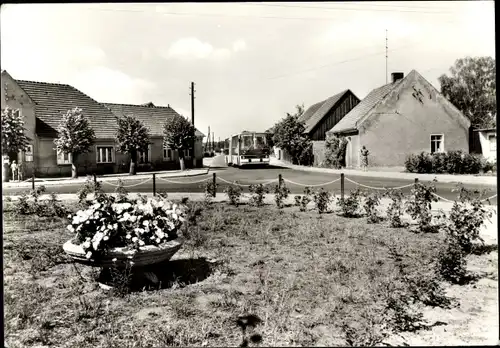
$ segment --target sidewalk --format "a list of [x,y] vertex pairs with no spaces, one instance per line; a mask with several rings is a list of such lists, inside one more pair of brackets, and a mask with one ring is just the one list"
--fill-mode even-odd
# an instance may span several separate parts
[[[486,243],[497,243],[498,237],[498,207],[495,205],[487,205],[486,208],[493,211],[494,213],[490,221],[485,221],[485,223],[482,227],[482,236],[485,240]],[[203,201],[205,196],[204,193],[177,193],[168,193],[168,199],[175,200],[180,200],[186,197],[191,201]],[[432,203],[432,211],[436,213],[442,210],[447,213],[451,210],[453,203],[449,202],[440,201]],[[78,202],[77,194],[58,194],[57,196],[59,200],[66,202]],[[383,216],[390,202],[389,198],[382,198],[379,210]],[[216,197],[212,198],[212,202],[227,202],[227,195],[222,193],[217,193]],[[274,194],[267,194],[264,198],[264,203],[275,207]],[[286,204],[294,204],[294,197],[300,195],[290,194],[288,199],[284,200]],[[240,202],[245,203],[249,201],[250,194],[242,194]],[[50,199],[50,195],[44,194],[40,196],[40,200]],[[138,197],[137,193],[129,193],[129,197],[133,199]],[[336,209],[336,196],[330,206],[330,207]],[[141,193],[142,196],[152,197],[152,193]],[[14,202],[20,196],[10,196]],[[309,205],[310,208],[314,208],[314,203],[310,202]],[[91,200],[91,194],[87,197]],[[317,212],[311,212],[311,214],[317,214]],[[5,196],[3,196],[3,201],[5,201]],[[111,194],[115,196],[117,194]]]
[[[144,180],[152,177],[153,174],[156,174],[157,178],[180,177],[185,177],[203,175],[207,175],[210,169],[208,166],[203,168],[189,169],[182,171],[178,170],[174,171],[163,171],[141,172],[131,177],[128,173],[126,173],[99,175],[97,177],[100,181],[105,180],[116,180],[120,179],[123,181],[140,180]],[[35,178],[35,182],[46,186],[53,185],[76,184],[82,184],[87,180],[87,176],[81,176],[77,179],[65,178]],[[1,184],[3,188],[31,188],[32,183],[30,179],[26,181],[20,182],[9,182]]]
[[298,170],[321,173],[338,174],[344,173],[347,176],[360,176],[378,178],[390,178],[408,180],[413,180],[417,178],[421,181],[432,181],[435,177],[439,182],[448,183],[457,183],[482,185],[497,186],[497,176],[485,176],[463,175],[437,174],[422,174],[412,173],[381,171],[366,171],[351,169],[336,169],[302,166],[290,164],[272,157],[269,160],[271,165],[286,167],[291,169]]

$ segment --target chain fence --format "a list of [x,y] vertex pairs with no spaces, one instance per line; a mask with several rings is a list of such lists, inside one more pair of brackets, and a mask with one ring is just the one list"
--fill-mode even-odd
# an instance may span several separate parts
[[[209,182],[214,185],[214,198],[217,193],[216,186],[218,181],[226,184],[249,188],[250,186],[260,184],[265,186],[276,183],[280,186],[284,183],[302,187],[307,187],[311,188],[318,187],[325,187],[340,181],[340,191],[342,197],[344,197],[345,189],[345,182],[351,183],[359,187],[371,190],[381,191],[396,190],[401,190],[413,187],[419,182],[416,178],[414,183],[393,187],[377,187],[363,184],[349,178],[342,173],[338,178],[327,182],[316,184],[306,184],[283,178],[280,173],[277,178],[269,180],[267,179],[256,180],[253,184],[246,184],[235,181],[231,181],[219,176],[215,173],[205,178],[198,180],[183,181],[173,180],[163,177],[158,176],[154,172],[151,177],[142,180],[138,178],[127,178],[126,181],[133,180],[140,180],[142,181],[129,185],[125,185],[117,178],[106,180],[100,179],[99,181],[107,185],[114,187],[133,188],[153,181],[152,193],[156,196],[156,185],[157,181],[163,182],[176,185],[189,185],[200,184],[204,182]],[[453,203],[454,201],[434,193],[432,193],[437,199],[446,202]],[[497,193],[492,196],[481,200],[482,202],[489,201],[497,197]],[[33,177],[22,182],[32,181],[32,189],[35,189],[35,181]],[[48,180],[37,178],[37,180],[44,182],[48,182]],[[94,173],[94,184],[98,181]]]

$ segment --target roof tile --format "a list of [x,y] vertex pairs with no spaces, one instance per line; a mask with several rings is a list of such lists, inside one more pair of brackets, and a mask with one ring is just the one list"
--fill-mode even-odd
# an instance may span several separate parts
[[316,126],[323,118],[337,103],[349,90],[345,90],[323,101],[321,105],[307,121],[306,119],[306,132],[308,133],[312,131]]

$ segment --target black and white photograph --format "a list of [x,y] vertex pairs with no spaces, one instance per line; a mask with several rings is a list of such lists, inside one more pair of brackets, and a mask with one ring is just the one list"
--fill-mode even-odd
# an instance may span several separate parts
[[356,1],[83,3],[3,3],[0,8],[1,121],[3,248],[3,341],[6,348],[216,347],[499,346],[497,135],[495,1],[458,1]]

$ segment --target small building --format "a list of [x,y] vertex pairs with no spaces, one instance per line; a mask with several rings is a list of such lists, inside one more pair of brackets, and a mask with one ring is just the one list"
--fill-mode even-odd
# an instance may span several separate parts
[[491,162],[495,162],[497,157],[497,152],[496,148],[497,140],[497,133],[496,128],[486,128],[484,129],[476,129],[472,131],[471,148],[471,153],[481,154],[485,159]]
[[346,154],[346,166],[352,168],[358,168],[360,164],[360,150],[364,145],[369,151],[369,166],[388,167],[403,167],[407,155],[424,151],[429,153],[456,150],[469,151],[469,137],[470,121],[462,113],[434,87],[416,71],[412,70],[406,77],[401,73],[392,73],[392,82],[373,90],[328,132],[348,139]]
[[[78,157],[78,168],[79,174],[93,173],[102,174],[108,173],[127,172],[130,161],[129,155],[121,153],[116,150],[116,132],[118,127],[116,117],[125,113],[133,115],[145,123],[151,132],[153,144],[147,154],[141,152],[140,157],[142,162],[141,166],[156,169],[179,168],[178,155],[167,149],[163,149],[160,138],[163,125],[171,116],[177,114],[171,107],[157,107],[152,104],[142,105],[128,105],[110,104],[106,105],[95,100],[72,86],[65,84],[16,80],[6,71],[2,71],[1,76],[2,88],[1,99],[1,108],[9,107],[20,112],[24,119],[26,134],[31,140],[27,150],[23,153],[18,154],[18,161],[23,159],[25,170],[25,176],[34,173],[38,176],[71,175],[71,169],[70,154],[58,153],[55,149],[54,140],[57,136],[57,128],[62,117],[67,111],[76,107],[81,108],[83,114],[88,120],[96,135],[96,140],[91,152]],[[198,138],[196,142],[194,154],[197,166],[202,166],[202,154],[200,149],[204,135],[197,130]],[[192,161],[186,161],[188,167]]]
[[305,122],[305,131],[313,142],[314,165],[316,166],[322,163],[325,158],[325,147],[326,133],[333,127],[361,101],[351,90],[347,89],[327,99],[312,105],[302,114],[299,120]]

